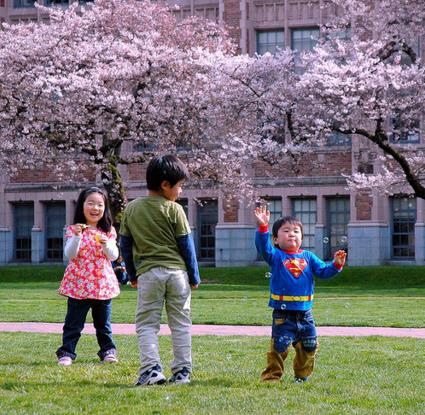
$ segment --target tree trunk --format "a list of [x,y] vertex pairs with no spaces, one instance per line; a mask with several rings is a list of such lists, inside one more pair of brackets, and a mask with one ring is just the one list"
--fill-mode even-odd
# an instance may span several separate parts
[[101,179],[107,193],[114,224],[117,231],[118,231],[122,216],[122,214],[127,202],[125,191],[121,175],[118,168],[117,162],[117,158],[115,154],[111,154],[108,159],[108,163],[104,167],[101,172]]

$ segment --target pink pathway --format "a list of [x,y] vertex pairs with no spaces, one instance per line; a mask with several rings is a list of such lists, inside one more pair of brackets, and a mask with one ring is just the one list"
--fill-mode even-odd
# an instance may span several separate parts
[[[425,328],[399,328],[377,327],[318,327],[318,332],[319,336],[376,336],[399,337],[409,337],[425,339]],[[241,326],[219,325],[193,325],[192,332],[193,335],[241,336],[270,336],[271,330],[270,326]],[[17,332],[61,333],[63,324],[61,323],[11,322],[13,323],[0,322],[0,331]],[[135,328],[134,324],[113,324],[113,333],[118,334],[135,335]],[[171,335],[167,325],[161,325],[160,335]],[[87,324],[83,332],[93,334],[94,330],[92,324]]]

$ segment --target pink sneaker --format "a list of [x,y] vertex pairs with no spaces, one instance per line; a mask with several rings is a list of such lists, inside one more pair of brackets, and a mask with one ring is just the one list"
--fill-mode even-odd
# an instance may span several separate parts
[[105,355],[102,361],[103,362],[113,363],[117,363],[118,361],[115,350],[108,350]]
[[63,366],[68,366],[72,365],[72,358],[68,356],[63,356],[58,359],[58,365]]

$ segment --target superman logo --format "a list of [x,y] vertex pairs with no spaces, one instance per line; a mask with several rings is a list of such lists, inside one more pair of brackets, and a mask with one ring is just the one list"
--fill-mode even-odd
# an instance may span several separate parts
[[283,264],[286,268],[295,278],[299,278],[300,275],[306,267],[307,266],[307,262],[305,259],[301,258],[291,258],[293,259],[288,259],[284,261],[283,260]]

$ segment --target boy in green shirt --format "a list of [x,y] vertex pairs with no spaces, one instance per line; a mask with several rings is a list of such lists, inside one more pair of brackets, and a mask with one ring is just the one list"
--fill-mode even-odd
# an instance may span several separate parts
[[189,383],[192,368],[191,347],[191,326],[190,311],[191,289],[196,289],[200,282],[197,260],[190,228],[183,208],[175,202],[181,193],[183,183],[189,176],[186,166],[176,157],[172,155],[154,157],[149,163],[146,174],[148,197],[135,199],[128,204],[124,212],[120,230],[120,245],[132,286],[138,288],[138,302],[136,314],[136,329],[139,345],[141,364],[137,386],[143,386],[166,383],[166,379],[163,373],[159,354],[158,339],[162,309],[165,304],[173,345],[174,359],[171,365],[172,376],[168,381],[174,384]]

